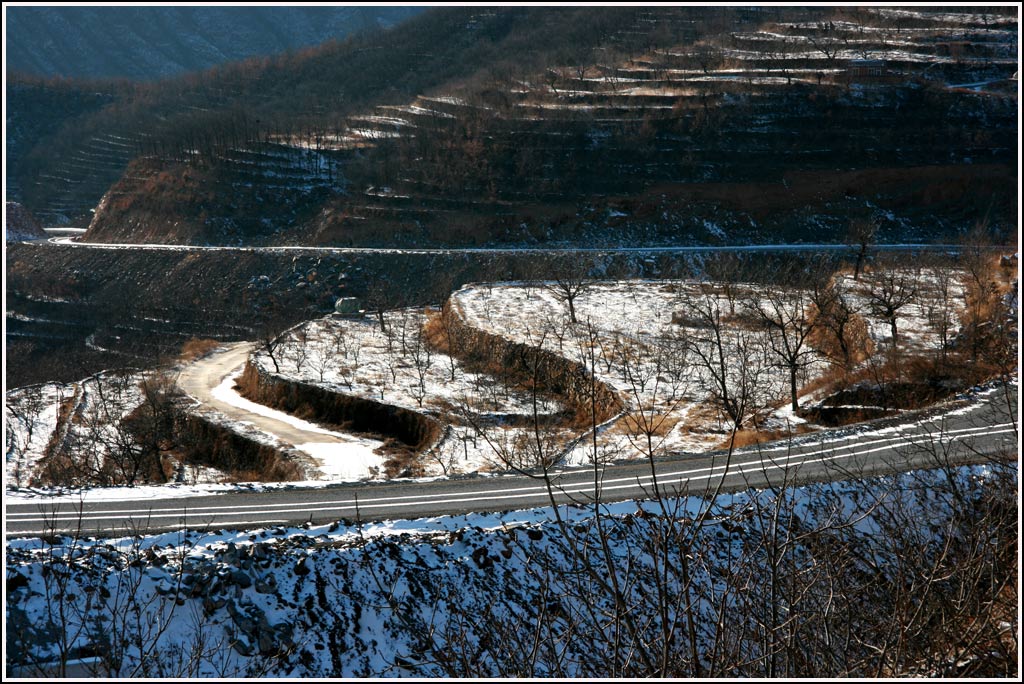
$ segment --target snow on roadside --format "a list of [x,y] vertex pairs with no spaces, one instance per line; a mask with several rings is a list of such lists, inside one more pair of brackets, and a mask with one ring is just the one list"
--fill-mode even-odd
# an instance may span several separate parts
[[324,479],[335,481],[353,481],[380,476],[385,460],[376,450],[381,443],[374,440],[351,438],[344,443],[326,442],[313,442],[294,445],[297,449],[309,454],[320,463],[319,469],[323,474]]
[[4,412],[5,430],[5,483],[16,487],[27,485],[36,469],[39,461],[44,455],[49,440],[57,428],[59,407],[65,398],[74,394],[73,386],[56,383],[48,383],[14,390],[6,394]]
[[379,451],[383,445],[382,441],[329,430],[286,413],[244,398],[233,388],[243,369],[239,369],[236,373],[230,374],[212,391],[212,395],[220,401],[243,410],[287,424],[304,432],[334,438],[329,441],[314,441],[291,445],[312,457],[318,462],[323,479],[335,482],[344,481],[353,481],[379,476],[386,459]]
[[[518,624],[540,597],[557,597],[559,612],[580,619],[589,605],[597,615],[614,614],[611,595],[588,582],[569,549],[587,548],[587,560],[629,569],[626,601],[637,610],[657,617],[650,603],[679,572],[670,565],[664,575],[655,561],[664,553],[676,558],[678,535],[667,535],[666,548],[650,542],[666,526],[711,512],[686,543],[700,559],[689,578],[701,643],[712,644],[719,602],[738,605],[721,579],[740,557],[756,563],[748,549],[763,548],[765,531],[790,528],[840,530],[864,554],[852,554],[874,570],[889,566],[891,550],[882,534],[904,515],[938,531],[930,541],[941,545],[945,520],[958,511],[952,491],[982,493],[1001,477],[1016,478],[1016,464],[1001,473],[990,466],[964,467],[793,488],[780,492],[750,490],[705,501],[696,497],[660,502],[623,502],[601,506],[602,524],[596,527],[592,506],[559,506],[560,524],[551,508],[390,521],[238,530],[183,531],[116,539],[8,539],[8,607],[29,625],[45,625],[55,602],[64,602],[72,645],[90,646],[86,621],[134,604],[142,607],[142,616],[161,620],[151,658],[166,657],[171,668],[181,664],[175,655],[195,643],[231,643],[192,676],[242,676],[250,666],[271,665],[268,676],[379,676],[395,673],[392,664],[403,661],[404,675],[443,676],[445,672],[417,646],[444,646],[453,629],[473,643],[495,625]],[[562,646],[572,667],[603,666],[587,648],[593,641],[568,639]],[[127,648],[118,662],[128,669],[143,657],[132,650],[129,632],[111,642]],[[829,547],[806,546],[791,556],[812,567]],[[60,595],[56,597],[46,569],[66,557]],[[31,646],[36,657],[52,658],[60,642],[37,638]],[[295,645],[271,659],[259,658],[259,651],[273,652],[276,644]],[[502,664],[483,659],[473,665],[498,670]],[[905,507],[877,505],[896,496]],[[727,619],[743,619],[739,610],[728,611]],[[755,586],[749,599],[759,600]]]

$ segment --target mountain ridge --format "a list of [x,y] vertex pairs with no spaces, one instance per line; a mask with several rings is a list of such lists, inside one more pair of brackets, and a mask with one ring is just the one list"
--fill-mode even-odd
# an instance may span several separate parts
[[170,6],[139,8],[123,7],[7,7],[7,70],[46,77],[156,79],[208,68],[226,62],[315,45],[331,39],[341,39],[354,32],[391,26],[421,11],[417,7],[220,7]]

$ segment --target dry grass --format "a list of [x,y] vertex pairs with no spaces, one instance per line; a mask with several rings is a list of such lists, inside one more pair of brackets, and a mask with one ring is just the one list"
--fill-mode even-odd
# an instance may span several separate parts
[[449,346],[449,337],[448,332],[442,319],[442,312],[431,312],[427,314],[426,322],[423,324],[422,331],[424,338],[430,347],[439,352],[447,354],[450,353]]
[[630,435],[645,435],[650,428],[652,436],[661,438],[667,436],[681,420],[681,416],[667,414],[646,412],[642,415],[631,413],[624,416],[609,429],[609,434]]
[[400,477],[419,477],[425,475],[424,466],[417,452],[393,438],[384,438],[384,444],[377,450],[380,455],[387,457],[383,465],[385,476],[389,479]]
[[803,424],[799,424],[788,430],[762,430],[746,429],[740,430],[718,445],[718,449],[740,448],[789,438],[797,435],[804,434],[814,431],[814,427]]
[[179,355],[179,359],[184,362],[192,362],[207,355],[220,346],[220,342],[216,340],[203,338],[192,338],[185,342]]
[[695,433],[706,434],[708,431],[705,426],[698,430],[695,426],[722,425],[724,418],[723,413],[718,407],[711,403],[696,405],[688,412],[687,416],[688,422],[683,426],[685,431],[692,434]]

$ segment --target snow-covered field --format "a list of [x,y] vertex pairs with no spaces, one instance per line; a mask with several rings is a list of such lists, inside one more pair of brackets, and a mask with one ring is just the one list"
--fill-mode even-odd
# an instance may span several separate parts
[[901,271],[891,274],[867,272],[860,280],[854,280],[852,273],[844,272],[837,280],[839,287],[850,296],[854,309],[863,312],[869,328],[869,333],[876,345],[891,344],[892,337],[889,324],[878,312],[885,301],[899,301],[903,295],[909,300],[897,313],[897,330],[900,344],[913,351],[922,352],[941,348],[941,330],[945,329],[946,339],[951,339],[960,331],[960,320],[965,303],[964,273],[956,270],[925,268],[925,269]]
[[[692,351],[699,346],[710,359],[716,348],[706,315],[721,316],[726,391],[744,391],[750,417],[760,413],[762,429],[815,428],[790,410],[787,372],[771,349],[771,338],[751,318],[750,307],[771,305],[757,286],[714,287],[693,282],[620,281],[592,283],[575,301],[577,324],[569,322],[567,306],[550,284],[505,283],[468,286],[452,295],[455,310],[473,327],[526,344],[543,347],[594,369],[599,380],[614,388],[625,401],[628,415],[600,428],[596,454],[602,461],[638,458],[671,451],[698,452],[720,447],[730,432],[728,416],[714,404],[722,389],[713,366]],[[386,314],[384,331],[376,319],[326,317],[297,327],[275,352],[281,376],[427,413],[449,426],[447,436],[424,458],[429,475],[506,469],[524,455],[532,430],[521,425],[532,413],[532,397],[492,376],[468,372],[458,360],[432,348],[424,328],[430,312],[406,310]],[[938,348],[938,318],[944,316],[947,339],[955,335],[964,291],[955,273],[921,270],[898,273],[897,285],[913,291],[913,299],[896,314],[901,343],[908,350],[923,351]],[[870,305],[872,288],[879,289],[870,273],[856,283],[848,276],[840,277],[837,285],[867,322],[878,351],[889,345],[890,326]],[[592,442],[563,429],[550,449],[562,464],[573,465],[590,462],[596,455]],[[828,362],[808,346],[799,360],[799,386],[807,386],[828,369]],[[537,413],[549,417],[566,408],[540,398]],[[273,362],[264,351],[253,357],[265,371],[273,372]],[[816,397],[809,393],[802,398],[804,405]]]
[[[676,317],[694,302],[726,317],[741,310],[742,303],[716,288],[702,290],[696,283],[671,282],[620,281],[596,283],[586,289],[574,303],[578,325],[569,323],[567,307],[550,288],[525,284],[467,286],[452,296],[470,325],[529,344],[540,345],[594,368],[598,379],[614,388],[625,398],[632,416],[602,433],[602,447],[610,458],[645,457],[648,446],[640,410],[653,430],[657,451],[699,452],[720,446],[729,431],[723,414],[707,408],[714,383],[707,370],[690,353],[689,346],[707,337],[711,331],[700,327],[697,318]],[[753,398],[762,408],[784,396],[784,373],[769,373],[766,350],[746,347],[746,328],[738,319],[722,326],[723,349],[730,372],[727,385],[739,382],[744,361],[759,385]],[[809,379],[822,365],[815,360],[809,362],[804,377]],[[572,460],[581,463],[587,456],[582,445]],[[591,333],[596,338],[593,347],[587,341]]]
[[46,448],[57,427],[59,408],[63,401],[74,394],[74,387],[57,383],[48,383],[10,391],[5,398],[4,416],[5,426],[5,478],[8,486],[21,487],[29,484],[40,460],[44,455]]

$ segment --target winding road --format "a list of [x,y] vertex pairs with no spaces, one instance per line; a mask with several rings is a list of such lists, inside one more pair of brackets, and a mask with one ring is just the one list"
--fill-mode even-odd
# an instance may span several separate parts
[[297,420],[282,420],[275,417],[276,411],[262,411],[258,413],[223,399],[216,390],[228,376],[232,376],[243,367],[254,345],[247,342],[226,344],[222,349],[191,364],[178,375],[177,386],[205,408],[213,410],[233,420],[250,423],[260,429],[277,437],[280,441],[293,445],[309,443],[346,443],[358,441],[345,435],[314,427],[305,421]]
[[[247,492],[158,500],[81,503],[10,503],[6,506],[5,535],[23,537],[67,531],[99,536],[182,529],[216,530],[221,528],[331,522],[342,518],[369,520],[407,518],[549,506],[552,502],[591,504],[597,499],[607,502],[650,497],[656,485],[661,494],[704,494],[720,488],[722,492],[856,478],[916,469],[985,462],[994,456],[1018,453],[1018,436],[1016,391],[1008,399],[999,391],[973,404],[899,426],[863,431],[853,434],[821,433],[797,443],[748,448],[733,453],[677,454],[655,461],[653,471],[649,462],[618,463],[600,468],[573,468],[552,473],[547,481],[537,475],[477,476],[430,481],[400,481]],[[228,351],[224,365],[231,372],[229,360],[237,359],[238,349]]]
[[[99,536],[171,530],[323,523],[343,518],[373,520],[510,510],[567,503],[589,504],[650,497],[656,489],[662,494],[701,494],[839,480],[955,464],[980,463],[996,456],[1018,454],[1017,390],[1008,397],[1000,391],[933,417],[910,419],[901,426],[816,433],[790,443],[742,449],[732,453],[674,454],[658,460],[610,464],[599,468],[573,468],[551,473],[546,479],[536,474],[493,476],[480,475],[433,481],[398,481],[237,492],[179,498],[74,503],[47,501],[5,503],[5,533],[7,537],[73,532]],[[250,422],[292,444],[330,439],[320,431],[315,433],[217,399],[214,389],[243,364],[252,345],[233,344],[188,368],[179,378],[179,385],[202,405],[236,420]],[[240,248],[169,245],[117,245],[75,242],[67,237],[34,243],[101,249],[129,249],[418,253],[568,251],[508,249],[390,249],[279,247]],[[589,252],[650,252],[847,250],[846,245],[759,246],[583,249]],[[888,249],[945,250],[957,248],[949,245],[897,245]]]

